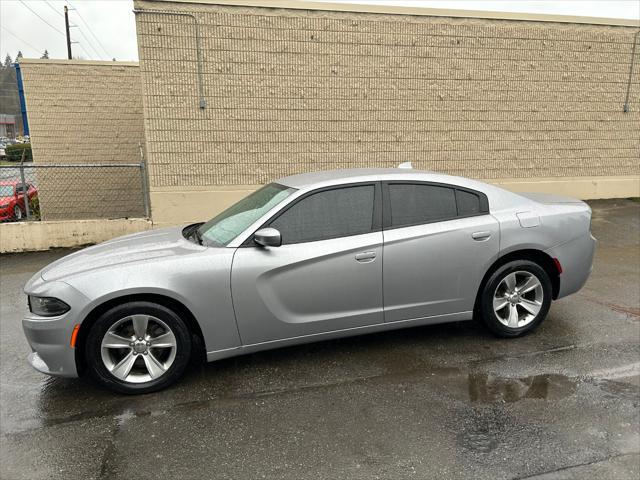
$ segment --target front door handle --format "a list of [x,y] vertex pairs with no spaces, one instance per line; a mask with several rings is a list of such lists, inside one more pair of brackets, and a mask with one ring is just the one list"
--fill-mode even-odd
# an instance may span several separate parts
[[376,253],[372,251],[368,251],[366,252],[362,252],[355,255],[355,259],[359,262],[363,263],[367,263],[373,261],[376,257]]
[[478,231],[480,232],[475,232],[471,235],[474,240],[481,241],[489,239],[491,236],[491,232],[489,231]]

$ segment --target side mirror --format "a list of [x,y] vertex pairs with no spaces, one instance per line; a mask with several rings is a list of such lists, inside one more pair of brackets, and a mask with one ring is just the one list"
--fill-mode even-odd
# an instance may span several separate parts
[[255,232],[253,239],[256,244],[266,247],[277,247],[281,246],[282,242],[280,233],[277,229],[273,228],[263,228]]

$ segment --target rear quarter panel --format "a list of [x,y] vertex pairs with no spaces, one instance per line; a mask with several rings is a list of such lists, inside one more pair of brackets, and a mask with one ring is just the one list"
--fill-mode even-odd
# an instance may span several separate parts
[[[501,230],[500,257],[517,250],[528,249],[540,250],[559,260],[563,270],[560,279],[560,287],[558,298],[574,293],[584,285],[591,271],[596,240],[590,234],[591,210],[586,203],[578,201],[571,203],[557,203],[545,204],[523,198],[523,202],[508,208],[491,212],[499,220]],[[518,217],[519,212],[526,217],[528,221],[522,222]],[[530,221],[536,216],[538,221]]]

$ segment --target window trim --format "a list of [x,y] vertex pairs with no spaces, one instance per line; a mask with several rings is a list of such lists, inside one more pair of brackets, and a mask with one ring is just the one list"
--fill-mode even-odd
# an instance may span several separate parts
[[320,239],[310,240],[305,242],[283,243],[282,246],[303,244],[339,238],[349,238],[355,236],[368,234],[382,231],[383,215],[383,203],[381,181],[369,181],[367,182],[358,182],[341,184],[318,188],[305,193],[301,195],[282,207],[283,208],[274,214],[259,227],[252,232],[240,246],[243,247],[257,247],[253,240],[255,233],[260,229],[270,227],[271,223],[276,220],[288,210],[311,195],[327,191],[349,188],[367,186],[374,186],[374,201],[372,217],[372,227],[370,231],[346,236],[342,235],[337,235]]
[[[465,187],[456,185],[437,182],[410,180],[391,180],[382,182],[383,210],[383,230],[390,230],[430,224],[454,220],[474,217],[486,215],[490,213],[487,195],[482,192]],[[389,185],[415,185],[432,186],[452,189],[454,192],[454,196],[456,207],[456,215],[436,220],[424,222],[418,222],[410,224],[396,226],[392,226],[390,192]],[[462,191],[479,196],[480,210],[478,213],[463,215],[459,215],[458,196],[457,191]]]

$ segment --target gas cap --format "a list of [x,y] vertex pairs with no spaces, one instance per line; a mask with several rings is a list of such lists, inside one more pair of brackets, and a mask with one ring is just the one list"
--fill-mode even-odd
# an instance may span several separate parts
[[522,228],[529,228],[536,227],[540,225],[540,219],[537,213],[529,211],[524,212],[517,212],[516,215]]

